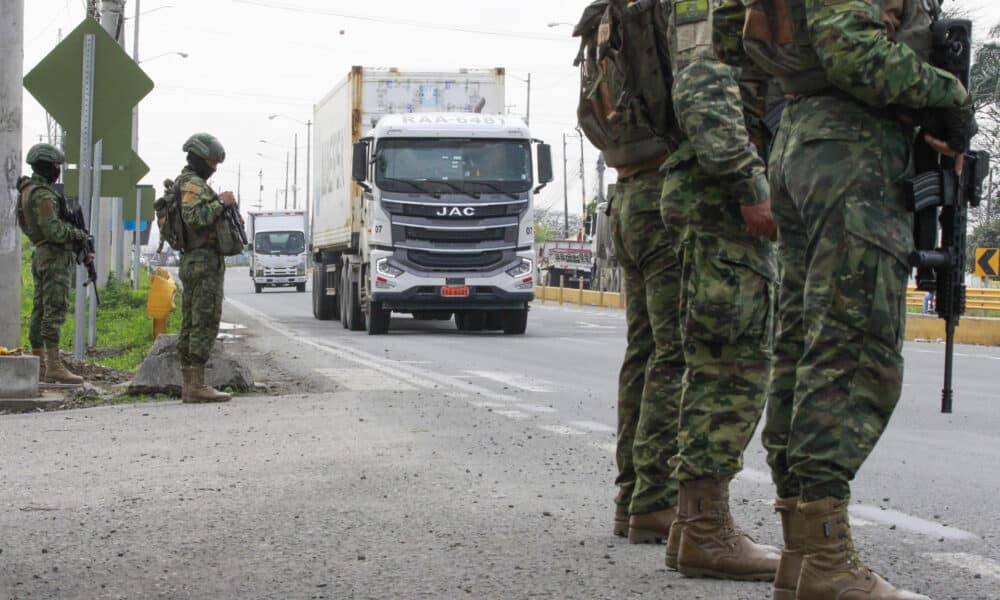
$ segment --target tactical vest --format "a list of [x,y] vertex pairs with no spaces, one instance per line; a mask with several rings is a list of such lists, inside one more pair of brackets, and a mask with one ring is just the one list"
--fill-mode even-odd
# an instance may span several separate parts
[[23,232],[36,247],[45,242],[44,234],[35,219],[34,211],[29,210],[28,205],[32,195],[36,192],[45,189],[60,198],[59,217],[65,219],[65,201],[58,192],[46,184],[34,178],[22,177],[17,186],[20,193],[17,209],[17,221]]
[[[744,47],[754,61],[778,80],[784,93],[795,95],[812,95],[834,87],[830,81],[812,44],[806,18],[806,0],[758,0],[748,9],[744,29]],[[924,61],[929,59],[932,41],[930,26],[940,12],[940,0],[869,0],[879,7],[888,29],[889,37],[912,48]],[[902,11],[897,21],[885,11],[890,4],[902,4]]]
[[[217,250],[218,244],[215,227],[211,226],[203,228],[199,227],[194,227],[183,221],[182,217],[183,236],[184,244],[183,251],[188,252],[200,249],[207,248]],[[190,182],[196,175],[192,172],[185,169],[175,181],[174,184],[178,192],[178,198],[183,202],[184,190],[184,186]]]
[[580,128],[594,146],[603,152],[608,165],[618,169],[648,164],[653,168],[678,147],[683,137],[675,118],[671,96],[672,76],[665,35],[672,0],[595,0],[585,11],[573,34],[581,38],[581,48],[574,64],[580,68],[580,93],[577,112]]

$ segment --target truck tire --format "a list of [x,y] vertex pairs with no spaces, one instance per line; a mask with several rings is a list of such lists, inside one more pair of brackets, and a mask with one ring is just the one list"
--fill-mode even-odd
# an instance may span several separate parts
[[388,333],[391,321],[391,311],[383,308],[380,302],[370,302],[367,310],[365,313],[365,323],[367,331],[369,335],[384,335]]
[[488,311],[485,316],[485,329],[489,331],[498,331],[504,329],[503,313],[500,311]]
[[326,294],[326,267],[324,263],[320,261],[315,266],[313,273],[313,279],[312,300],[314,317],[319,320],[333,320],[339,318],[338,296],[331,297]]
[[345,312],[342,316],[346,321],[346,328],[352,331],[361,331],[365,329],[364,315],[362,309],[359,297],[359,288],[357,284],[351,281],[349,269],[344,268],[346,288],[344,288],[345,304]]
[[520,335],[525,334],[528,316],[528,308],[521,309],[505,310],[503,313],[503,330],[506,335]]
[[258,294],[262,293],[262,286],[263,285],[257,284],[254,285],[255,293]]
[[349,294],[346,292],[351,288],[347,276],[347,266],[343,263],[338,280],[339,285],[337,298],[338,297],[342,326],[345,330],[349,328],[348,316],[349,312],[348,299]]
[[463,320],[464,326],[463,331],[476,332],[483,331],[486,326],[486,313],[478,310],[465,312]]
[[304,293],[306,290],[306,284],[304,283],[299,283],[301,284],[296,284],[296,292],[299,293]]

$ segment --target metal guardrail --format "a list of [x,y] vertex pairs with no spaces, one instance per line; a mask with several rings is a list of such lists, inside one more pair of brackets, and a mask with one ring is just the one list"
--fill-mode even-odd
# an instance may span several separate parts
[[[967,288],[966,309],[993,310],[1000,311],[1000,289],[986,288]],[[909,288],[907,292],[907,305],[910,306],[922,307],[924,297],[927,293],[913,288]]]

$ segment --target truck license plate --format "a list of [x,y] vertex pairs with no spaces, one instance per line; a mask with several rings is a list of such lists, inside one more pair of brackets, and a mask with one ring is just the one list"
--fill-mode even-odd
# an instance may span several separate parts
[[445,286],[441,288],[441,297],[466,298],[470,296],[470,288],[467,286]]

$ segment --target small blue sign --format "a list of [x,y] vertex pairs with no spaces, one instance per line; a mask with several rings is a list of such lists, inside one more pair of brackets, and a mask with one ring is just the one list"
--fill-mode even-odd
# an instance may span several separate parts
[[[125,231],[135,231],[136,227],[135,221],[124,221],[124,227]],[[140,231],[146,231],[149,227],[150,223],[145,221],[140,221]]]

